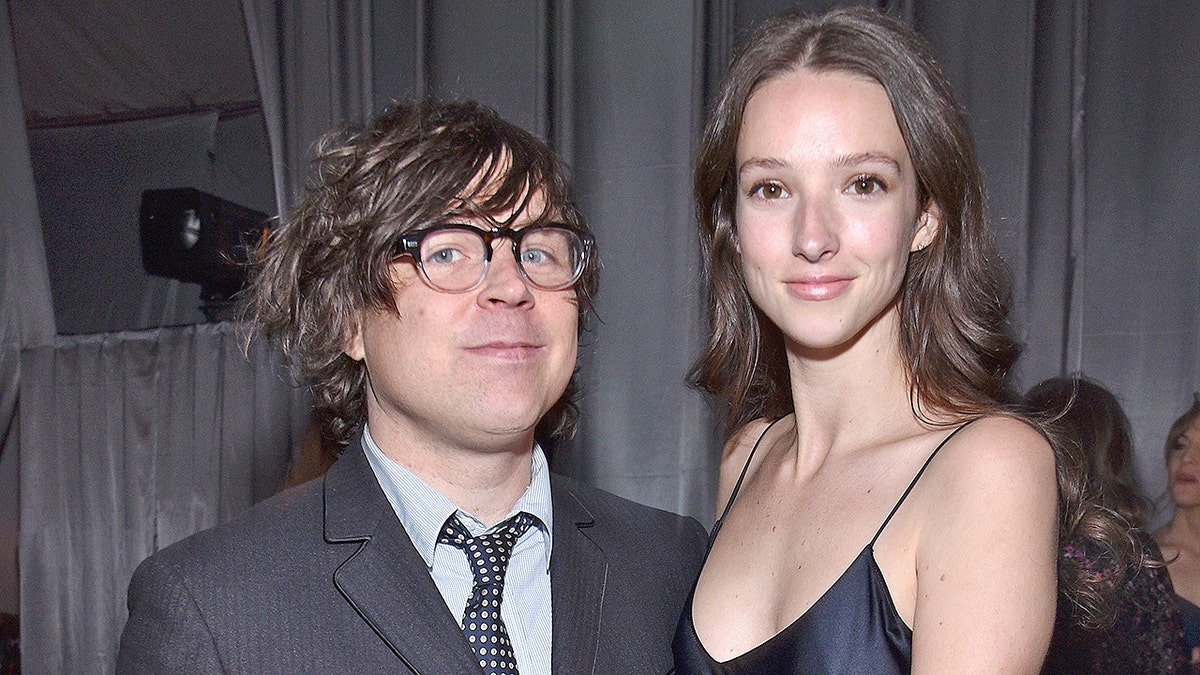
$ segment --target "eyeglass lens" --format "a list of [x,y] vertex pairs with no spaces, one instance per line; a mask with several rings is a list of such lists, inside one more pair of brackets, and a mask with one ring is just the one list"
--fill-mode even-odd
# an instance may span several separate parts
[[[450,291],[468,290],[480,282],[486,273],[487,255],[484,233],[471,228],[448,227],[431,231],[421,240],[419,252],[421,267],[429,281],[438,288]],[[582,267],[583,246],[576,234],[567,229],[555,227],[537,227],[520,232],[517,263],[527,279],[534,285],[545,290],[557,290],[569,286],[577,279]]]

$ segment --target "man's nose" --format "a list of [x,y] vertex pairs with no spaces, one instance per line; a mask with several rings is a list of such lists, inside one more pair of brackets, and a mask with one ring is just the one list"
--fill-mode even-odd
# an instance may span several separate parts
[[534,297],[528,281],[522,273],[517,262],[516,255],[512,242],[506,238],[498,238],[492,242],[491,258],[482,285],[479,297],[481,303],[500,303],[516,306],[532,304]]

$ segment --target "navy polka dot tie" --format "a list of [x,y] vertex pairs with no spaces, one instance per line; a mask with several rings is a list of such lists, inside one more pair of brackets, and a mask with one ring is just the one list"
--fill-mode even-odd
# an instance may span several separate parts
[[513,546],[534,522],[534,517],[522,511],[503,523],[490,533],[472,537],[456,516],[451,516],[447,521],[437,541],[462,549],[470,562],[474,578],[472,593],[467,602],[462,623],[464,633],[478,657],[481,666],[487,675],[519,675],[511,642],[500,613],[505,573]]

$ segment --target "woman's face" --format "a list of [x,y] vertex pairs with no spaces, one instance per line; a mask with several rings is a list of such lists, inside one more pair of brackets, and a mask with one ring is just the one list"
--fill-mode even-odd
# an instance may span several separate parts
[[758,307],[783,331],[791,350],[820,350],[844,346],[879,324],[894,343],[895,302],[905,274],[908,255],[931,242],[938,226],[935,212],[922,212],[918,202],[918,179],[884,89],[873,80],[843,72],[817,72],[803,69],[762,84],[747,102],[736,151],[738,195],[736,213],[738,244],[749,293]]
[[1171,498],[1176,507],[1185,507],[1200,506],[1200,417],[1197,417],[1175,442],[1168,457],[1168,481]]

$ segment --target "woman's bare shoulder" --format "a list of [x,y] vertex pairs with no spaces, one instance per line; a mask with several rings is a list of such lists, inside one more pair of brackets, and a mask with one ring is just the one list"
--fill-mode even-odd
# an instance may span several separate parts
[[744,425],[732,433],[724,446],[719,471],[718,498],[717,503],[718,515],[723,511],[736,482],[741,475],[754,449],[772,426],[774,421],[766,418],[759,418]]
[[1040,482],[1055,482],[1055,459],[1053,450],[1043,433],[1030,423],[1018,417],[1005,415],[992,415],[974,420],[947,442],[948,456],[942,463],[952,470],[956,477],[970,481],[977,480],[991,481],[1001,477],[1017,478],[1024,477]]
[[1027,527],[1055,528],[1058,496],[1058,481],[1054,451],[1045,437],[1036,427],[1018,417],[993,415],[972,422],[951,438],[930,468],[930,493],[935,495],[933,512],[941,523],[934,531],[953,532],[957,527],[974,528],[1000,520],[1030,518]]
[[722,455],[722,464],[735,463],[741,466],[745,461],[751,451],[766,430],[770,426],[772,421],[766,418],[758,418],[744,425],[733,432],[725,444]]

